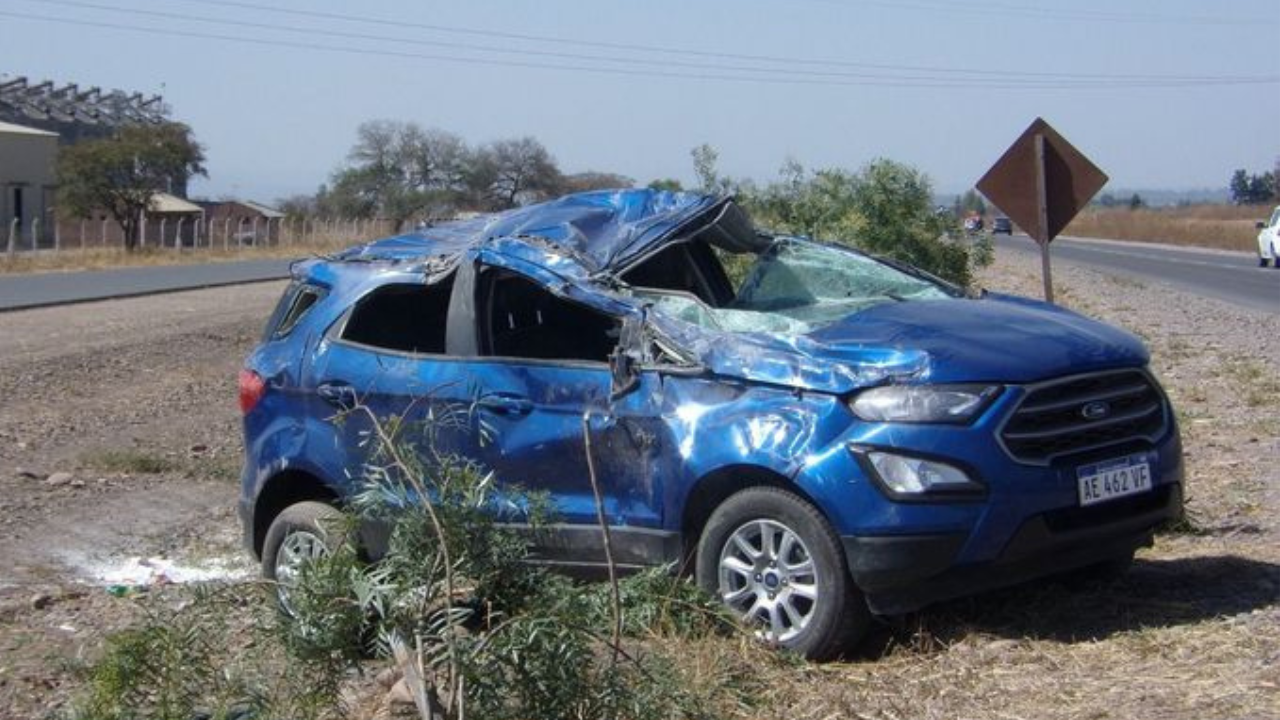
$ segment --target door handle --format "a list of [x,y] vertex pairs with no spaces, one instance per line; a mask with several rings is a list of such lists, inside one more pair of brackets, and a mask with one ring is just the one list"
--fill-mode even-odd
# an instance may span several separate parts
[[476,402],[480,408],[502,415],[527,415],[533,408],[533,403],[528,399],[522,396],[500,393],[483,396]]
[[323,383],[316,388],[317,395],[326,402],[343,410],[352,410],[358,403],[358,397],[354,387],[348,384],[339,382]]

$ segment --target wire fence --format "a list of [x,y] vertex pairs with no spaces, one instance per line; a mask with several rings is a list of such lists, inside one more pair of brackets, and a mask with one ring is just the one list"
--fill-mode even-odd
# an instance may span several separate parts
[[[136,247],[140,250],[166,249],[181,252],[250,250],[254,248],[297,247],[301,249],[332,249],[394,234],[398,229],[395,221],[375,218],[292,218],[234,217],[212,218],[179,216],[175,217],[150,217],[140,223]],[[39,218],[25,224],[15,218],[8,227],[0,230],[4,251],[9,258],[37,252],[41,254],[94,250],[125,249],[124,229],[111,218],[64,220],[42,224]]]

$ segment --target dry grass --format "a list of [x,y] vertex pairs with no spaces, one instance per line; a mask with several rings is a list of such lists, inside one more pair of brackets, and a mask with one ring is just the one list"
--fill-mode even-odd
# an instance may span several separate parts
[[311,237],[305,242],[285,242],[276,245],[223,248],[219,247],[185,248],[181,249],[149,247],[126,253],[121,247],[50,250],[17,253],[10,255],[0,252],[0,273],[25,273],[97,270],[126,267],[163,266],[212,263],[275,258],[293,258],[336,251],[377,238],[345,235]]
[[1186,207],[1130,210],[1126,208],[1090,208],[1079,215],[1062,233],[1069,236],[1103,238],[1244,251],[1256,251],[1256,222],[1266,219],[1271,209],[1266,206],[1198,205]]

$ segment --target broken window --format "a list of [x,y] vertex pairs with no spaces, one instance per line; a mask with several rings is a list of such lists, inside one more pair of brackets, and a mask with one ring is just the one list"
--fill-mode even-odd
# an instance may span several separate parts
[[381,349],[421,354],[444,354],[448,307],[453,283],[453,275],[444,280],[430,285],[412,284],[394,284],[383,286],[368,294],[356,303],[342,330],[341,338],[347,341]]
[[487,321],[482,337],[483,354],[502,357],[551,360],[569,360],[605,362],[618,343],[620,323],[617,319],[554,295],[541,286],[521,276],[510,273],[493,271],[486,274],[482,292],[488,312],[482,315]]
[[709,303],[701,295],[678,288],[664,290],[638,287],[633,293],[649,300],[656,311],[686,322],[729,332],[758,332],[793,335],[804,334],[849,315],[882,303],[950,298],[955,295],[934,281],[898,269],[863,254],[811,242],[782,237],[757,257],[733,300],[722,306]]
[[620,277],[623,281],[633,286],[686,292],[696,296],[705,303],[716,308],[731,302],[734,296],[734,289],[717,255],[705,241],[696,240],[671,245],[628,270]]

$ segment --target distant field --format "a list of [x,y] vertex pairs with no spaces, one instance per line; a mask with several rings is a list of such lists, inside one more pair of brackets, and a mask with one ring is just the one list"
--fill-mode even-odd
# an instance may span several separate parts
[[1267,219],[1271,210],[1271,206],[1240,206],[1215,204],[1184,207],[1130,210],[1126,208],[1090,208],[1077,217],[1064,231],[1064,235],[1138,241],[1245,251],[1255,251],[1257,231],[1254,223]]

